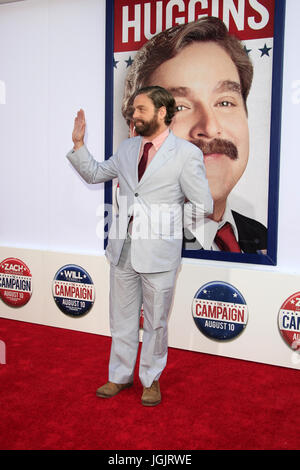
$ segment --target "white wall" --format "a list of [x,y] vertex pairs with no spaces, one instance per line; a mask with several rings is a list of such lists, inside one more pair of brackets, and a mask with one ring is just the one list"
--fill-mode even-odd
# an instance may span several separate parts
[[[18,310],[0,303],[0,314],[4,317],[104,334],[109,334],[107,320],[108,290],[108,270],[103,255],[102,227],[97,209],[103,200],[103,185],[87,186],[75,173],[64,156],[72,146],[71,134],[76,111],[82,107],[87,115],[87,145],[98,160],[103,159],[104,142],[105,44],[105,0],[27,0],[0,6],[0,127],[1,131],[0,184],[1,215],[0,232],[0,257],[19,257],[29,264],[33,274],[34,290],[30,303]],[[300,251],[297,246],[300,235],[300,200],[298,177],[300,166],[298,145],[300,98],[300,65],[298,58],[300,4],[299,0],[287,0],[283,97],[282,141],[280,178],[278,266],[259,266],[196,260],[184,260],[177,287],[170,325],[170,341],[172,346],[293,367],[299,367],[290,350],[278,335],[277,315],[282,302],[297,290],[300,283]],[[240,339],[225,345],[205,339],[194,329],[190,330],[192,297],[203,283],[217,279],[232,282],[242,291],[249,305],[249,324]],[[96,301],[91,314],[83,319],[72,321],[63,317],[51,300],[51,283],[56,270],[66,263],[79,263],[88,270],[97,286]]]
[[103,192],[97,188],[87,187],[73,172],[64,156],[72,146],[71,134],[75,115],[80,107],[84,108],[88,117],[87,142],[100,160],[103,156],[104,134],[104,87],[105,4],[104,0],[27,0],[19,3],[0,6],[0,39],[1,57],[0,78],[6,85],[6,104],[0,105],[1,151],[1,174],[0,197],[5,203],[0,230],[1,245],[94,253],[98,253],[102,246],[96,235],[96,210],[103,197]]
[[300,17],[300,2],[296,0],[287,0],[286,5],[286,16],[285,39],[284,62],[283,99],[282,130],[279,203],[279,233],[278,270],[300,273],[300,251],[298,243],[300,236],[300,220],[298,215],[300,211],[299,171],[300,165],[299,135],[300,113],[300,64],[297,53],[300,41],[299,19]]

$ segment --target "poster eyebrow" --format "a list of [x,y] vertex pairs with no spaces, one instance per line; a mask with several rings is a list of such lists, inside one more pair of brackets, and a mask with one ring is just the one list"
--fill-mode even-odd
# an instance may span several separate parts
[[[219,92],[230,91],[237,93],[240,95],[242,94],[241,86],[240,83],[232,80],[224,80],[218,82],[215,88],[215,91]],[[178,86],[180,87],[168,87],[167,89],[171,94],[176,96],[179,97],[185,97],[191,94],[191,89],[188,87]]]
[[228,91],[232,91],[237,93],[241,95],[242,94],[241,87],[240,83],[235,81],[229,80],[219,81],[215,88],[215,90],[219,92]]
[[184,97],[188,95],[191,91],[189,87],[166,87],[167,90],[173,95],[180,97]]

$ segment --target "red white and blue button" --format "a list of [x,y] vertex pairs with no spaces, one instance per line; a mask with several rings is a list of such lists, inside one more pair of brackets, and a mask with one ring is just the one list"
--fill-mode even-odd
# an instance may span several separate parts
[[95,288],[91,277],[86,270],[79,266],[71,263],[60,268],[55,275],[52,286],[52,293],[57,306],[65,314],[74,317],[80,317],[87,314],[93,306],[95,299]]
[[213,281],[202,286],[195,294],[192,305],[192,310],[193,318],[198,329],[206,336],[211,339],[223,341],[235,338],[243,332],[247,324],[248,318],[248,308],[245,300],[241,293],[233,285],[220,281]]
[[23,261],[17,258],[5,258],[0,265],[0,298],[8,305],[14,307],[20,307],[25,305],[30,300],[32,293],[32,276],[29,268]]
[[288,345],[292,349],[296,351],[300,350],[300,292],[298,292],[293,294],[284,301],[279,311],[278,318],[278,325],[281,335],[284,340]]

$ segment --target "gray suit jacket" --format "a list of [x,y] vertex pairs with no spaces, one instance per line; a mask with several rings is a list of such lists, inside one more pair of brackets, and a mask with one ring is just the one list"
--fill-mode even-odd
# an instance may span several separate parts
[[185,197],[189,200],[194,214],[199,217],[212,213],[213,207],[213,201],[210,192],[206,175],[202,152],[195,146],[189,142],[175,136],[171,132],[147,168],[142,178],[138,182],[138,160],[142,137],[134,137],[123,141],[114,155],[104,162],[99,163],[91,155],[85,145],[76,151],[70,151],[66,156],[87,183],[101,183],[118,177],[119,187],[119,213],[115,215],[109,234],[109,240],[106,251],[107,258],[115,265],[118,263],[125,238],[126,240],[129,221],[132,220],[131,262],[134,269],[138,272],[148,273],[168,271],[177,267],[180,263],[182,243],[183,209]]

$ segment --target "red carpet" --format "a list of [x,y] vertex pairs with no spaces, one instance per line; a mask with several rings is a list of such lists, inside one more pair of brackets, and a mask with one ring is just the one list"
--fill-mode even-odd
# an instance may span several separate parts
[[95,396],[96,388],[106,381],[110,341],[107,337],[26,323],[0,318],[0,339],[6,343],[6,365],[0,364],[0,449],[81,450],[105,449],[110,450],[212,450],[286,450],[299,449],[300,441],[299,391],[300,387],[299,371],[198,353],[170,349],[168,365],[160,380],[163,397],[162,404],[153,408],[143,407],[140,403],[142,388],[137,379],[134,386],[108,401]]

